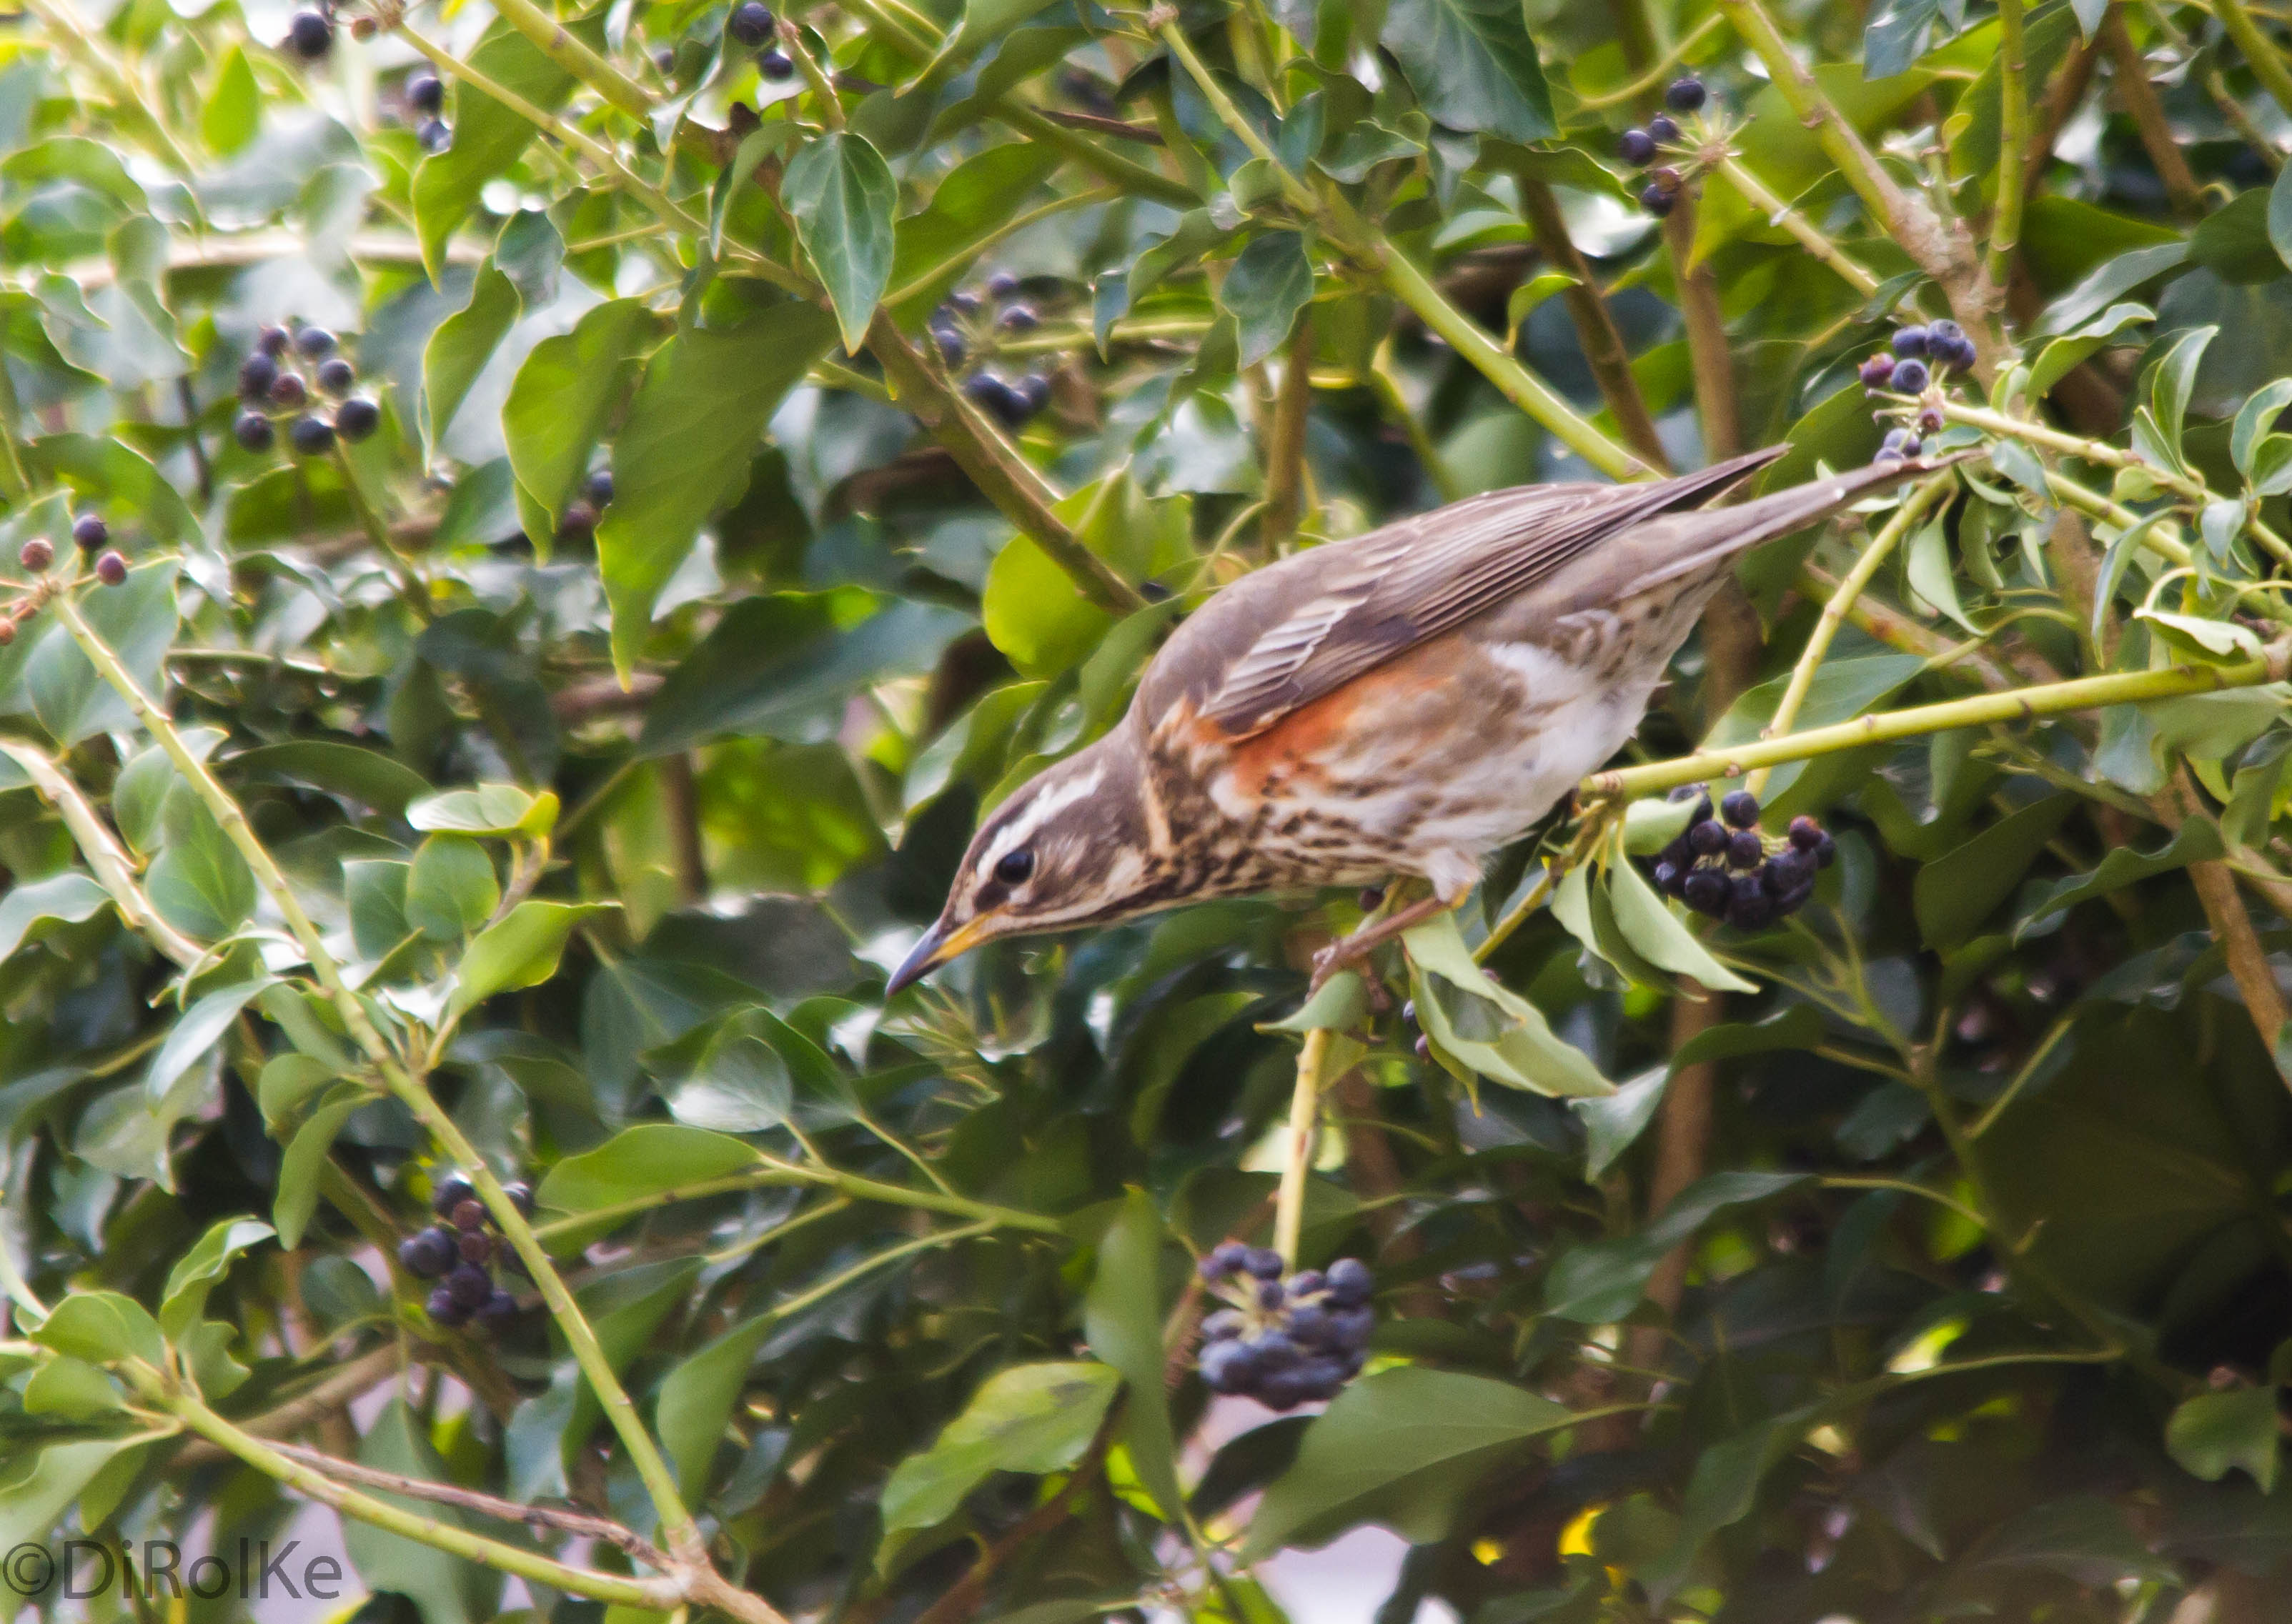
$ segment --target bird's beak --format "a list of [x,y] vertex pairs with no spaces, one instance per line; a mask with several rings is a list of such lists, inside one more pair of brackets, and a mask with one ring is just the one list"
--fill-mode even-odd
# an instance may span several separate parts
[[935,923],[893,972],[886,986],[885,998],[896,995],[933,969],[957,957],[993,934],[994,913],[982,913],[950,931],[944,920]]

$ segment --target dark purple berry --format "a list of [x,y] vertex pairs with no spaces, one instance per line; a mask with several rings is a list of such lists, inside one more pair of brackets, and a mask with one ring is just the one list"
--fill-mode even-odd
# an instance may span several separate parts
[[1338,1306],[1352,1306],[1367,1302],[1374,1290],[1374,1278],[1368,1266],[1358,1258],[1339,1258],[1330,1265],[1326,1273],[1327,1289],[1331,1303]]
[[1255,1396],[1267,1408],[1284,1412],[1313,1397],[1311,1381],[1303,1370],[1287,1370],[1268,1375],[1259,1381]]
[[481,1232],[458,1232],[457,1248],[461,1261],[482,1266],[492,1260],[493,1242],[490,1236]]
[[763,44],[774,33],[775,22],[772,12],[759,0],[744,0],[731,11],[726,29],[738,43],[751,47]]
[[1375,1310],[1363,1303],[1344,1306],[1330,1314],[1330,1337],[1336,1346],[1350,1350],[1363,1347],[1373,1333],[1376,1319]]
[[1215,1247],[1199,1260],[1197,1270],[1203,1281],[1215,1282],[1241,1272],[1246,1263],[1250,1248],[1238,1242],[1224,1242]]
[[1793,847],[1801,851],[1810,851],[1819,845],[1824,837],[1824,832],[1817,820],[1810,816],[1802,815],[1793,818],[1788,826],[1787,837]]
[[1716,856],[1725,848],[1728,838],[1727,830],[1715,819],[1691,824],[1685,837],[1691,853],[1699,856]]
[[1822,834],[1819,842],[1812,850],[1819,868],[1828,868],[1836,859],[1836,848],[1833,837],[1827,832]]
[[303,378],[295,372],[282,372],[273,380],[269,391],[269,399],[275,405],[290,408],[301,406],[308,399],[308,389]]
[[473,1198],[474,1189],[469,1180],[459,1175],[450,1175],[434,1186],[432,1207],[434,1213],[441,1218],[449,1218],[461,1203]]
[[951,292],[947,297],[946,303],[956,310],[966,314],[975,313],[980,310],[982,302],[981,294],[973,290],[959,288]]
[[257,350],[274,359],[285,354],[292,341],[292,335],[286,327],[279,326],[268,326],[259,330],[256,342]]
[[28,571],[35,574],[45,571],[53,562],[54,552],[52,545],[46,538],[35,536],[26,541],[20,549],[19,558],[20,566]]
[[1760,875],[1756,873],[1737,873],[1730,878],[1729,916],[1731,920],[1746,908],[1764,907],[1766,901],[1766,892]]
[[1206,1385],[1215,1392],[1231,1395],[1239,1393],[1249,1384],[1255,1374],[1254,1361],[1246,1345],[1236,1339],[1221,1339],[1204,1347],[1198,1360],[1198,1367]]
[[295,418],[289,427],[289,442],[298,454],[311,456],[322,454],[333,446],[335,437],[334,426],[324,419],[307,414]]
[[281,373],[276,358],[265,350],[258,350],[243,363],[238,372],[238,391],[242,398],[252,400],[266,398]]
[[487,1208],[473,1194],[456,1204],[449,1214],[449,1220],[456,1230],[465,1233],[474,1232],[482,1228],[488,1221]]
[[1619,157],[1626,163],[1635,167],[1643,166],[1653,161],[1657,152],[1657,144],[1653,137],[1645,129],[1634,128],[1626,130],[1618,140],[1617,149]]
[[432,117],[424,121],[416,130],[417,143],[424,153],[432,156],[442,154],[450,149],[452,142],[452,129],[443,119]]
[[338,397],[347,393],[355,384],[356,378],[355,370],[351,362],[343,357],[335,356],[326,359],[316,368],[315,378],[319,387],[327,393]]
[[795,74],[795,66],[792,58],[774,48],[758,56],[757,64],[761,76],[769,81],[784,82]]
[[600,470],[591,474],[584,485],[585,495],[593,508],[602,509],[612,502],[615,492],[614,478],[610,470]]
[[1740,830],[1748,830],[1755,827],[1759,820],[1760,808],[1757,799],[1748,791],[1739,790],[1727,794],[1719,804],[1721,816],[1730,826]]
[[1930,373],[1926,365],[1920,360],[1910,359],[1900,362],[1894,369],[1892,381],[1893,389],[1903,393],[1916,394],[1924,391],[1930,381]]
[[98,556],[94,567],[96,575],[102,584],[115,587],[125,583],[129,569],[125,559],[117,551],[108,551]]
[[[512,1206],[521,1216],[529,1219],[536,1210],[536,1201],[531,1186],[521,1179],[506,1183],[503,1187],[504,1195]],[[609,487],[605,500],[609,500],[609,474],[596,477],[607,479]],[[593,477],[592,482],[593,489],[595,482]]]
[[71,532],[74,542],[82,551],[93,551],[104,547],[109,540],[108,526],[100,515],[91,513],[81,515],[75,519]]
[[456,1302],[465,1309],[473,1309],[485,1301],[494,1289],[493,1282],[485,1269],[469,1263],[461,1263],[446,1276],[446,1286]]
[[1277,1331],[1267,1331],[1254,1338],[1245,1339],[1240,1345],[1249,1350],[1253,1363],[1262,1375],[1294,1368],[1303,1358],[1303,1351],[1286,1333]]
[[400,1242],[397,1250],[397,1257],[401,1266],[417,1278],[436,1279],[447,1273],[454,1260],[453,1246],[445,1231],[432,1227],[424,1230]]
[[1432,1048],[1428,1035],[1419,1033],[1412,1046],[1413,1052],[1419,1060],[1429,1062],[1432,1058]]
[[1667,86],[1665,95],[1666,104],[1675,112],[1693,112],[1704,106],[1707,99],[1707,89],[1700,79],[1691,75],[1679,78]]
[[1725,911],[1729,888],[1728,877],[1716,868],[1702,868],[1688,875],[1683,882],[1681,894],[1683,901],[1694,911],[1715,917]]
[[356,397],[342,402],[335,411],[335,427],[344,439],[355,443],[370,436],[380,424],[379,406],[369,398]]
[[307,60],[314,60],[327,54],[333,41],[334,28],[330,19],[323,12],[313,9],[296,12],[290,20],[287,42],[293,52]]
[[1299,1271],[1289,1277],[1286,1283],[1290,1297],[1294,1299],[1319,1293],[1326,1289],[1328,1280],[1321,1271],[1308,1269]]
[[1764,859],[1764,850],[1761,838],[1755,830],[1745,829],[1738,831],[1729,838],[1726,855],[1729,866],[1739,870],[1757,868]]
[[598,516],[594,509],[585,501],[576,501],[568,506],[561,520],[558,534],[568,539],[585,538],[593,533]]
[[470,1313],[448,1286],[440,1284],[431,1291],[425,1305],[432,1318],[443,1327],[455,1328],[466,1323]]
[[945,326],[934,326],[929,330],[943,362],[951,367],[960,366],[965,358],[967,348],[964,335],[954,328]]
[[1792,848],[1768,858],[1762,871],[1762,882],[1769,894],[1780,896],[1813,880],[1814,860],[1807,854]]
[[474,1316],[478,1323],[490,1329],[498,1329],[517,1316],[518,1309],[515,1298],[504,1290],[495,1288],[477,1308]]
[[997,319],[997,327],[1007,332],[1024,332],[1035,330],[1040,326],[1040,316],[1032,305],[1015,302],[1001,311]]
[[275,429],[269,417],[257,411],[248,411],[241,414],[234,422],[233,433],[238,443],[246,450],[258,453],[270,450],[275,443]]
[[1894,358],[1884,351],[1868,356],[1857,371],[1860,381],[1867,389],[1880,390],[1887,388],[1891,382],[1896,366]]
[[998,301],[1007,299],[1018,292],[1022,279],[1016,274],[1006,269],[991,273],[984,284],[987,295]]
[[1747,931],[1763,929],[1772,923],[1777,916],[1776,901],[1762,892],[1748,899],[1737,898],[1731,902],[1725,916],[1726,922],[1737,929]]
[[664,76],[673,76],[676,59],[675,51],[666,45],[655,47],[651,53],[651,59],[658,71]]
[[1921,409],[1916,421],[1916,428],[1920,436],[1933,435],[1940,432],[1945,425],[1945,418],[1937,407],[1928,406]]
[[1018,427],[1029,415],[1024,398],[1005,380],[992,373],[981,372],[973,374],[964,382],[963,390],[965,395],[1008,427]]
[[1303,1346],[1312,1347],[1328,1346],[1333,1329],[1330,1314],[1320,1306],[1309,1304],[1293,1307],[1287,1317],[1287,1331],[1291,1338]]
[[1909,454],[1905,448],[1914,441],[1909,430],[1895,428],[1887,431],[1873,458],[1874,462],[1898,461]]
[[434,116],[443,109],[447,89],[438,74],[426,70],[417,70],[409,76],[405,84],[405,93],[408,106],[420,112]]
[[1912,326],[1899,329],[1892,335],[1891,347],[1898,358],[1908,359],[1925,357],[1929,352],[1931,332],[1927,326]]
[[1652,183],[1643,189],[1639,196],[1640,205],[1651,215],[1658,219],[1666,217],[1675,209],[1678,193]]
[[1669,861],[1658,860],[1651,872],[1651,882],[1658,892],[1667,895],[1676,895],[1676,888],[1684,879],[1684,871]]
[[1238,1338],[1247,1327],[1247,1317],[1239,1311],[1229,1308],[1220,1310],[1207,1316],[1202,1323],[1202,1331],[1206,1340],[1215,1341]]
[[1260,1308],[1269,1311],[1280,1307],[1287,1298],[1287,1288],[1278,1278],[1260,1281],[1255,1290],[1255,1301]]
[[1667,115],[1658,114],[1650,118],[1646,127],[1648,134],[1659,143],[1667,143],[1676,141],[1680,134],[1680,126]]
[[[1030,416],[1038,414],[1049,402],[1051,396],[1050,380],[1040,374],[1029,374],[1020,380],[1014,387],[1014,391]],[[1372,907],[1377,904],[1372,903],[1365,905]]]
[[1949,318],[1940,318],[1926,324],[1929,345],[1928,353],[1933,354],[1933,345],[1942,343],[1953,343],[1965,337],[1965,331],[1959,324]]
[[295,347],[299,353],[307,358],[315,359],[330,352],[335,348],[336,340],[330,332],[314,326],[308,326],[297,330],[295,335]]
[[1279,1252],[1270,1248],[1256,1247],[1248,1249],[1241,1265],[1244,1271],[1262,1281],[1278,1281],[1283,1273],[1283,1261]]

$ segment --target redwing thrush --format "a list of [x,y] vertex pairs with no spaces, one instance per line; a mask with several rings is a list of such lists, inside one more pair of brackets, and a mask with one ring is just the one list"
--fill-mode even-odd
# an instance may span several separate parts
[[1147,668],[1123,722],[1011,794],[973,836],[940,917],[890,979],[892,993],[975,945],[997,937],[1105,923],[1182,902],[1261,891],[1378,883],[1399,873],[1429,880],[1434,896],[1344,943],[1346,956],[1467,894],[1489,855],[1526,831],[1632,736],[1665,669],[1739,552],[1816,523],[1845,504],[1940,465],[1933,461],[1893,460],[1723,509],[1699,506],[1784,453],[1774,446],[1669,481],[1617,486],[1556,484],[1497,491],[1283,559],[1222,590],[1182,623]]

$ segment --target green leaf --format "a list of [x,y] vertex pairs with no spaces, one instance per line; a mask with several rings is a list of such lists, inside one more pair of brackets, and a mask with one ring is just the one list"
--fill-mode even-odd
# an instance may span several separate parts
[[319,1196],[319,1186],[332,1145],[347,1118],[370,1098],[363,1089],[345,1089],[314,1109],[298,1127],[283,1156],[277,1181],[272,1216],[281,1246],[290,1250],[300,1245]]
[[[443,285],[446,243],[477,205],[486,183],[511,169],[537,133],[530,120],[463,80],[456,80],[452,141],[446,152],[423,157],[414,173],[410,197],[424,262],[433,284]],[[496,20],[468,55],[472,68],[487,79],[545,111],[553,111],[564,102],[576,80],[505,20]],[[561,24],[593,47],[601,42],[602,19]]]
[[763,1168],[763,1163],[756,1150],[726,1135],[673,1124],[651,1123],[628,1128],[593,1150],[561,1160],[544,1178],[536,1193],[539,1205],[575,1216],[599,1208],[649,1199],[678,1188]]
[[1811,1049],[1821,1041],[1824,1027],[1820,1013],[1809,1004],[1793,1004],[1755,1023],[1730,1023],[1708,1027],[1691,1037],[1674,1052],[1668,1065],[1673,1074],[1683,1067],[1713,1060],[1790,1049]]
[[809,142],[787,165],[781,184],[781,200],[795,221],[797,237],[834,307],[845,350],[854,355],[862,348],[867,330],[889,283],[894,255],[898,187],[884,159],[867,138],[851,131],[833,131]]
[[68,871],[39,881],[14,885],[0,896],[0,962],[15,954],[34,926],[45,920],[83,922],[110,901],[109,894],[91,875]]
[[155,909],[167,922],[193,937],[214,942],[230,935],[253,914],[257,890],[251,870],[191,787],[179,780],[171,787],[163,807],[163,847],[147,875],[147,890]]
[[1503,0],[1390,0],[1379,40],[1396,58],[1425,112],[1437,123],[1455,130],[1500,135],[1527,143],[1556,135],[1558,127],[1534,43],[1529,37],[1521,7]]
[[977,254],[994,242],[1005,224],[1022,209],[1062,160],[1056,149],[1030,141],[1011,141],[991,146],[964,159],[936,183],[927,207],[898,221],[892,285],[900,295],[892,307],[901,314],[935,305],[971,269]]
[[[625,394],[632,369],[657,336],[659,320],[641,300],[621,299],[597,305],[584,314],[570,333],[544,339],[529,353],[514,377],[502,414],[501,427],[518,486],[552,517],[553,525],[588,472],[592,448]],[[533,536],[536,545],[545,550],[552,535]]]
[[1052,4],[1054,0],[965,0],[956,25],[948,31],[940,47],[923,69],[923,76],[927,79],[951,60],[965,59],[991,43],[997,42]]
[[[342,1537],[359,1578],[375,1592],[393,1592],[412,1604],[424,1624],[472,1624],[498,1617],[499,1573],[424,1543],[354,1519],[344,1519]],[[454,1478],[431,1440],[430,1430],[399,1397],[393,1396],[364,1433],[357,1455],[360,1464],[375,1470],[430,1482],[448,1483]],[[369,1489],[366,1491],[403,1511],[448,1528],[469,1530],[469,1515],[451,1505]]]
[[570,930],[582,919],[617,905],[609,904],[569,904],[528,900],[475,937],[461,960],[448,1010],[456,1016],[496,993],[539,985],[554,975]]
[[428,796],[408,804],[405,815],[411,826],[424,832],[539,839],[553,828],[560,804],[554,792],[545,791],[537,795],[510,783],[487,783],[472,789],[449,791]]
[[1568,1103],[1586,1127],[1586,1181],[1596,1183],[1652,1121],[1669,1078],[1670,1069],[1658,1066],[1619,1085],[1614,1093],[1605,1097],[1573,1099]]
[[1175,1465],[1175,1444],[1164,1378],[1165,1355],[1161,1331],[1164,1305],[1160,1284],[1164,1226],[1152,1201],[1142,1191],[1132,1189],[1099,1242],[1096,1267],[1084,1305],[1084,1333],[1094,1355],[1121,1375],[1126,1390],[1121,1435],[1140,1483],[1165,1521],[1175,1521],[1183,1502]]
[[261,123],[262,98],[258,83],[243,45],[235,44],[228,50],[200,116],[200,139],[215,152],[225,155],[236,153],[256,135]]
[[1254,238],[1236,260],[1218,290],[1218,302],[1236,318],[1240,348],[1239,366],[1247,368],[1262,361],[1286,343],[1300,313],[1313,296],[1314,277],[1303,234],[1293,231],[1268,231]]
[[2019,809],[1920,869],[1914,884],[1914,911],[1925,943],[1940,951],[1957,946],[1970,938],[1992,912],[2021,885],[2024,873],[2077,805],[2074,797],[2058,793]]
[[433,834],[414,853],[414,866],[406,878],[406,922],[434,942],[456,942],[487,921],[501,901],[501,882],[494,876],[494,864],[485,848],[465,834]]
[[157,1370],[165,1367],[165,1352],[159,1326],[147,1310],[131,1298],[109,1290],[73,1291],[57,1303],[46,1320],[30,1332],[30,1339],[55,1351],[97,1364],[109,1364],[133,1357]]
[[1513,1087],[1556,1097],[1594,1097],[1611,1093],[1614,1087],[1581,1050],[1558,1038],[1534,1006],[1489,977],[1473,960],[1452,912],[1442,913],[1402,936],[1411,967],[1411,983],[1419,1019],[1435,1050],[1481,1075]]
[[2216,1483],[2233,1468],[2246,1471],[2264,1494],[2272,1491],[2280,1452],[2277,1396],[2274,1387],[2263,1386],[2236,1387],[2188,1398],[2175,1409],[2166,1426],[2165,1443],[2175,1461],[2194,1476]]
[[1707,989],[1755,993],[1758,985],[1731,971],[1714,958],[1673,910],[1654,890],[1627,859],[1610,864],[1606,871],[1606,896],[1617,926],[1634,950],[1655,966],[1692,977]]
[[406,915],[406,900],[411,865],[406,862],[385,859],[347,860],[343,865],[345,899],[349,909],[353,944],[360,959],[373,963],[389,957],[416,932]]
[[169,1033],[144,1077],[145,1093],[155,1101],[163,1097],[180,1077],[218,1043],[247,1003],[276,982],[275,978],[265,977],[213,990],[193,1002]]
[[792,301],[774,306],[729,332],[698,328],[679,334],[651,358],[614,449],[615,496],[597,533],[598,558],[611,612],[615,666],[625,679],[650,634],[652,611],[662,590],[689,553],[703,521],[742,494],[765,425],[785,394],[827,350],[835,330],[829,316],[814,306]]
[[1010,1367],[989,1378],[930,1447],[902,1460],[892,1471],[879,1501],[884,1540],[877,1558],[879,1570],[889,1572],[897,1566],[905,1535],[936,1526],[956,1513],[971,1492],[996,1471],[1042,1475],[1071,1467],[1089,1445],[1121,1380],[1108,1365],[1083,1363],[1049,1363]]
[[1417,1543],[1444,1539],[1464,1499],[1477,1483],[1536,1439],[1577,1423],[1574,1411],[1523,1388],[1481,1376],[1412,1365],[1376,1371],[1352,1382],[1308,1427],[1294,1464],[1269,1487],[1250,1524],[1240,1560],[1256,1562],[1287,1545],[1321,1545],[1351,1525],[1374,1519]]
[[2207,819],[2191,819],[2168,841],[2155,852],[2142,852],[2126,846],[2110,849],[2094,871],[2057,880],[2039,889],[2014,928],[2017,938],[2054,914],[2077,904],[2193,863],[2219,859],[2224,851],[2219,826]]
[[434,451],[469,391],[522,312],[522,300],[516,286],[489,257],[477,268],[467,304],[437,325],[423,350],[422,426],[424,446]]
[[45,1447],[13,1445],[11,1461],[0,1473],[0,1548],[10,1549],[52,1537],[67,1509],[123,1449],[133,1447],[131,1439],[104,1439],[50,1443]]
[[730,1133],[755,1132],[785,1124],[795,1096],[788,1065],[770,1040],[775,1029],[787,1030],[761,1011],[744,1011],[727,1019],[710,1033],[690,1071],[668,1089],[666,1099],[671,1114],[689,1126]]
[[124,1408],[125,1398],[116,1382],[99,1367],[69,1356],[57,1355],[37,1369],[23,1387],[22,1410],[28,1415],[50,1415],[66,1422],[82,1422],[94,1419]]
[[726,1436],[727,1426],[758,1348],[779,1318],[767,1311],[732,1327],[678,1363],[662,1381],[656,1406],[656,1425],[664,1451],[685,1495],[698,1504],[707,1494],[709,1468]]
[[1959,599],[1945,527],[1938,518],[1920,527],[1907,541],[1904,558],[1908,583],[1919,599],[1968,631],[1979,635],[1981,630],[1967,615]]
[[2292,185],[2280,170],[2271,187],[2268,200],[2266,221],[2269,239],[2285,265],[2292,269]]
[[231,1261],[241,1253],[276,1234],[271,1226],[248,1217],[218,1220],[177,1262],[166,1280],[159,1316],[161,1330],[170,1338],[180,1339],[199,1320],[211,1290],[228,1272]]
[[1545,1313],[1554,1317],[1588,1324],[1610,1323],[1632,1312],[1660,1258],[1718,1212],[1731,1206],[1763,1200],[1801,1183],[1807,1175],[1789,1173],[1723,1172],[1707,1175],[1679,1194],[1657,1220],[1630,1236],[1582,1244],[1563,1254],[1552,1266],[1545,1281]]
[[[132,568],[125,584],[83,594],[78,607],[91,631],[110,648],[147,695],[163,703],[166,687],[163,663],[178,628],[175,589],[179,565],[170,558]],[[25,663],[24,680],[34,714],[56,743],[69,747],[101,732],[131,732],[137,725],[129,705],[99,673],[64,628],[52,623]]]
[[2151,381],[2151,403],[2157,427],[2168,450],[2177,459],[2183,455],[2183,433],[2187,410],[2195,385],[2197,372],[2206,350],[2219,329],[2205,326],[2185,334],[2156,366]]
[[1303,1033],[1317,1029],[1350,1030],[1360,1024],[1368,1009],[1366,985],[1356,971],[1344,970],[1330,977],[1295,1014],[1282,1020],[1260,1024],[1259,1031]]
[[225,764],[234,775],[261,774],[316,788],[390,817],[404,816],[412,800],[430,793],[430,786],[417,773],[383,752],[333,740],[299,739],[249,749],[230,757]]

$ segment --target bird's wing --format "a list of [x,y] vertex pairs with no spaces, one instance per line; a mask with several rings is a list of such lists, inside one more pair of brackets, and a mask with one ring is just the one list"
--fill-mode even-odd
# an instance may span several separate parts
[[1784,453],[1773,446],[1677,479],[1628,486],[1552,485],[1497,492],[1413,518],[1336,548],[1316,550],[1265,575],[1304,565],[1292,577],[1300,591],[1280,591],[1270,579],[1225,615],[1213,616],[1215,602],[1201,613],[1202,634],[1234,655],[1199,710],[1230,736],[1246,736],[1421,643],[1449,631],[1534,585],[1601,542],[1657,514],[1699,504]]

